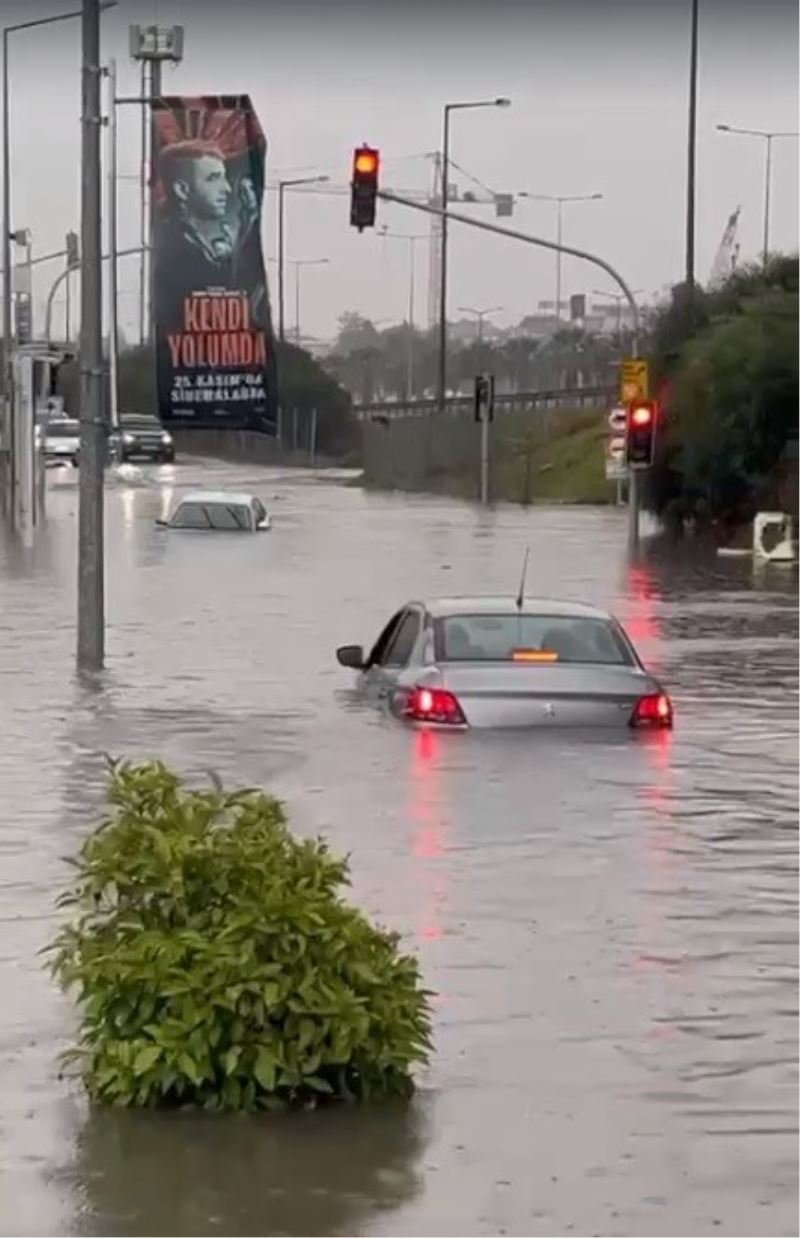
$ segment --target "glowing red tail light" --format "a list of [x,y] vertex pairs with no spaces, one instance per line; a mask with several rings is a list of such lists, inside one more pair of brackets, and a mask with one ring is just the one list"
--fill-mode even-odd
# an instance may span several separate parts
[[466,719],[457,698],[450,692],[437,688],[415,687],[409,695],[404,711],[406,717],[415,721],[426,721],[443,724],[464,726]]
[[634,709],[631,719],[631,727],[650,727],[667,729],[673,727],[673,709],[669,697],[663,693],[646,695],[638,701]]

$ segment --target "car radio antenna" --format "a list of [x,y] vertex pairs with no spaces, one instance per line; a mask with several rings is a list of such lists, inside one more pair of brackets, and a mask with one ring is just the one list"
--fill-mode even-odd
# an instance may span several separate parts
[[524,596],[527,570],[529,558],[530,549],[528,546],[525,552],[519,590],[516,600],[517,609],[521,611],[524,604]]

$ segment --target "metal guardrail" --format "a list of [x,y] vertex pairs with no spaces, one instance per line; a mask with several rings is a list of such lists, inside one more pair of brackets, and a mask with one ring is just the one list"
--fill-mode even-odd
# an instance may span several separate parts
[[[579,409],[592,408],[602,409],[610,407],[615,399],[615,388],[602,386],[585,386],[580,388],[541,390],[537,391],[497,394],[494,401],[496,413],[519,411],[528,412],[564,407]],[[455,416],[474,415],[473,395],[448,397],[443,415],[439,413],[438,401],[434,398],[408,402],[400,401],[377,402],[369,405],[354,405],[352,409],[353,416],[360,421],[386,421],[431,415]]]

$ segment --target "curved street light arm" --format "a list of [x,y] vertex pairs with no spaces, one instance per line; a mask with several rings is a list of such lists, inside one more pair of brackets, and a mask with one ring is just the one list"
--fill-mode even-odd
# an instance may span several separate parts
[[632,352],[634,356],[638,355],[640,327],[640,318],[638,306],[630,287],[620,274],[603,258],[572,246],[561,244],[514,230],[502,227],[457,213],[442,210],[434,206],[409,200],[389,191],[379,190],[377,196],[383,200],[406,206],[412,209],[435,215],[502,236],[556,252],[560,252],[575,257],[599,267],[617,284],[630,307],[633,318],[633,331]]

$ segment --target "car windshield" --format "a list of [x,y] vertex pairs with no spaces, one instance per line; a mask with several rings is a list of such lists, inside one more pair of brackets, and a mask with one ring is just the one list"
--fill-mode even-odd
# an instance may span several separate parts
[[123,415],[120,420],[121,428],[129,430],[138,430],[161,431],[161,424],[154,418],[142,415]]
[[595,663],[613,665],[632,665],[632,657],[615,625],[601,618],[508,613],[492,615],[459,615],[438,620],[436,626],[436,656],[439,661],[494,661]]
[[215,503],[192,503],[181,503],[171,522],[172,527],[186,529],[243,530],[251,529],[250,510],[242,505]]
[[73,420],[61,420],[49,423],[46,428],[46,436],[50,438],[70,438],[79,436],[80,431],[78,422]]

